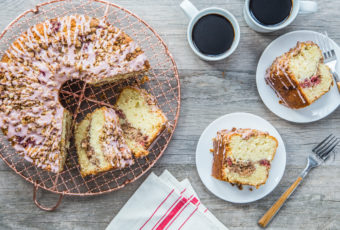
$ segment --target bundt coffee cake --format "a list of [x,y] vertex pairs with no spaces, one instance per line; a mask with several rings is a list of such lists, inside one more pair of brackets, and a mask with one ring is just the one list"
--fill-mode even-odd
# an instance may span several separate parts
[[144,156],[148,154],[148,148],[155,139],[164,129],[167,123],[167,118],[156,104],[155,99],[152,95],[148,94],[145,90],[133,87],[126,87],[120,94],[117,100],[116,105],[117,110],[121,118],[120,120],[126,142],[136,157]]
[[75,132],[75,140],[79,162],[81,175],[84,176],[91,174],[95,174],[112,169],[123,168],[134,163],[130,149],[126,143],[119,122],[119,118],[113,109],[103,107],[97,109],[93,112],[88,114],[80,123],[76,125]]
[[263,184],[265,184],[269,174],[270,167],[278,146],[278,142],[275,137],[271,136],[267,133],[252,129],[238,129],[234,128],[231,130],[222,130],[217,132],[217,136],[213,139],[213,159],[212,176],[217,179],[240,185],[249,185],[258,187]]
[[0,62],[0,125],[4,133],[12,143],[16,151],[28,161],[41,168],[54,172],[62,172],[69,143],[71,115],[59,102],[59,89],[64,82],[71,79],[81,79],[87,83],[96,85],[128,78],[149,70],[149,62],[140,47],[124,32],[102,20],[83,15],[73,15],[53,19],[45,21],[30,28],[19,36],[11,45],[5,53]]
[[291,108],[297,109],[305,107],[311,104],[316,100],[329,91],[333,83],[332,75],[328,66],[323,63],[323,58],[322,53],[318,45],[311,41],[309,42],[298,42],[295,48],[293,48],[281,56],[276,59],[267,71],[266,81],[279,97],[281,103]]

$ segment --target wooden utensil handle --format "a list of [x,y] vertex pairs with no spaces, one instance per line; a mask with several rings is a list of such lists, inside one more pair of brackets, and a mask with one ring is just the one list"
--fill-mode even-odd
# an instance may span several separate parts
[[262,227],[266,227],[266,226],[275,215],[284,203],[289,197],[296,188],[300,183],[302,179],[302,177],[298,177],[294,183],[286,190],[276,202],[263,216],[258,222],[258,224]]
[[339,91],[340,93],[340,82],[338,82],[336,83]]

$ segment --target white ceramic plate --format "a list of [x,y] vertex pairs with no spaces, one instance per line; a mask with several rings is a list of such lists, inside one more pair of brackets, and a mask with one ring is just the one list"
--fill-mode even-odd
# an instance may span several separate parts
[[[204,185],[216,196],[224,200],[235,203],[246,203],[255,201],[262,198],[270,193],[279,183],[284,173],[286,162],[286,153],[283,141],[277,130],[267,121],[255,115],[247,113],[232,113],[223,116],[212,122],[203,132],[198,142],[196,150],[196,166],[200,177]],[[257,189],[254,187],[244,185],[242,191],[236,186],[232,186],[230,183],[218,180],[211,176],[213,159],[213,155],[210,151],[213,147],[212,139],[216,136],[217,131],[224,129],[230,129],[234,127],[239,128],[252,128],[267,132],[278,140],[278,148],[275,156],[272,162],[269,176],[266,183]]]
[[[258,63],[256,75],[256,80],[258,91],[262,100],[269,110],[270,110],[278,116],[289,121],[299,123],[306,123],[316,121],[322,119],[336,110],[340,103],[340,95],[337,90],[335,83],[329,92],[324,95],[319,99],[309,106],[302,109],[295,110],[279,104],[279,99],[273,90],[265,83],[265,74],[267,69],[277,57],[288,51],[290,48],[295,47],[298,41],[312,41],[316,42],[317,36],[323,36],[322,34],[312,31],[295,31],[283,35],[271,42],[264,51]],[[340,52],[340,48],[334,41],[330,39],[336,52],[339,63]],[[337,65],[337,72],[340,73],[339,65]]]

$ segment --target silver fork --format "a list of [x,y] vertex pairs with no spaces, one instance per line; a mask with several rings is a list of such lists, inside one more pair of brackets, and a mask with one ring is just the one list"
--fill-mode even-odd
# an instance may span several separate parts
[[265,227],[271,220],[294,191],[311,169],[316,167],[320,165],[329,158],[330,154],[334,149],[340,142],[340,139],[336,138],[333,134],[331,134],[321,142],[313,149],[311,154],[308,156],[307,165],[300,175],[296,180],[281,196],[276,202],[263,216],[258,222],[261,227]]
[[331,70],[339,91],[340,93],[340,78],[338,74],[336,72],[336,67],[337,59],[335,51],[331,43],[330,42],[327,32],[325,32],[327,31],[323,32],[323,36],[318,36],[317,39],[317,43],[322,51],[323,52],[324,62],[327,66],[329,66]]

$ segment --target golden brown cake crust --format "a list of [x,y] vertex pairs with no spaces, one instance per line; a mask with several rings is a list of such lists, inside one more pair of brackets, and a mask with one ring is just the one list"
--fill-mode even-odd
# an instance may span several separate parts
[[213,139],[213,161],[212,172],[212,176],[219,180],[223,180],[223,168],[225,152],[225,146],[223,140],[225,139],[221,136],[223,135],[219,132],[217,133],[217,137]]

